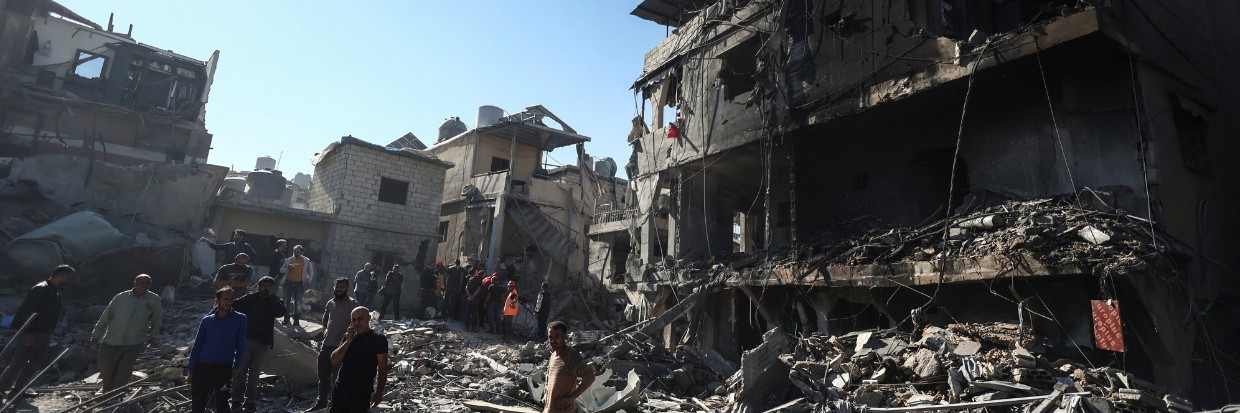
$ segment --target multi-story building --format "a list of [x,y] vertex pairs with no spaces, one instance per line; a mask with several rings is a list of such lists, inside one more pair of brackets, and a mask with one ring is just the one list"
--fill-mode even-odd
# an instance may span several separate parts
[[[1137,346],[1129,351],[1127,367],[1152,377],[1172,391],[1210,404],[1227,399],[1224,382],[1240,370],[1234,361],[1200,362],[1199,355],[1237,346],[1236,301],[1240,255],[1229,253],[1240,219],[1230,212],[1240,206],[1234,121],[1239,108],[1240,28],[1228,21],[1240,8],[1230,2],[984,0],[690,1],[645,0],[632,14],[670,27],[667,39],[646,54],[644,70],[634,86],[646,104],[643,120],[629,137],[634,152],[629,167],[638,211],[634,268],[627,273],[630,290],[642,292],[644,308],[657,314],[672,305],[670,289],[723,279],[729,287],[706,298],[689,337],[732,358],[759,344],[755,335],[775,326],[839,334],[845,319],[856,327],[895,327],[929,307],[976,322],[1014,319],[1023,296],[1051,296],[1036,311],[1059,317],[1032,321],[1066,348],[1082,342],[1096,361],[1107,357],[1090,338],[1090,298],[1125,301],[1125,333]],[[1101,244],[1096,261],[1063,260],[1036,254],[1038,242],[1094,226],[1027,230],[1014,240],[973,256],[947,254],[939,244],[901,251],[919,234],[957,251],[982,239],[953,220],[1011,199],[1042,205],[1059,196],[1069,196],[1081,210],[1089,203],[1145,227],[1146,236],[1118,242],[1083,234],[1073,241]],[[1013,277],[1011,293],[996,293],[985,286]],[[1181,251],[1192,263],[1168,267],[1170,250]],[[1030,227],[1063,225],[1040,215]],[[1120,265],[1132,256],[1141,257],[1139,266]],[[666,231],[661,230],[659,211],[667,211]],[[852,239],[851,244],[830,244],[823,239]],[[938,225],[924,232],[901,230]]]

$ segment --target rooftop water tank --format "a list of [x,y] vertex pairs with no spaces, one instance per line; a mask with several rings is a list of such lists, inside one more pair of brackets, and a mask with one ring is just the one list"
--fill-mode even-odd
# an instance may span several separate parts
[[292,180],[293,183],[298,186],[302,189],[308,189],[311,183],[311,175],[305,174],[306,173],[297,172]]
[[252,197],[278,200],[282,196],[285,186],[285,181],[280,171],[272,171],[260,170],[251,172],[246,176],[247,185],[246,195]]
[[272,170],[276,169],[277,160],[268,156],[257,157],[256,163],[255,170]]
[[[459,117],[450,117],[444,120],[439,127],[439,130],[437,142],[451,138],[465,132],[468,128],[460,119]],[[481,118],[481,110],[480,112],[480,120]]]
[[244,193],[245,191],[247,181],[246,178],[238,177],[228,177],[224,179],[223,186],[236,191],[240,193]]
[[598,158],[594,163],[594,172],[599,175],[610,177],[615,177],[617,170],[617,164],[612,158],[608,157]]
[[503,110],[499,107],[488,105],[483,105],[478,108],[477,122],[476,123],[475,128],[480,128],[497,124],[499,123],[499,119],[503,116]]

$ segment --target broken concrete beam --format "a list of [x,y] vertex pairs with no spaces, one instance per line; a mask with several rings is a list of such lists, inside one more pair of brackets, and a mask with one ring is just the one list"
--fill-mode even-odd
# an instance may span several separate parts
[[262,372],[284,377],[289,382],[296,385],[310,385],[317,384],[317,376],[306,372],[317,371],[318,351],[289,336],[289,330],[299,330],[298,328],[289,326],[277,325],[274,336],[274,349],[265,359],[262,368]]
[[778,356],[791,350],[791,345],[779,328],[774,328],[763,335],[763,343],[757,347],[744,353],[741,358],[740,377],[740,388],[736,397],[737,403],[745,405],[752,409],[762,402],[762,398],[769,394],[775,389],[789,384],[789,366],[779,360]]
[[[686,297],[674,306],[656,318],[639,331],[631,335],[638,343],[644,341],[657,331],[682,316],[688,309],[692,308],[708,294],[713,288],[712,284],[700,288]],[[629,351],[632,347],[633,340],[625,340],[620,343],[607,354],[606,358],[616,358]]]

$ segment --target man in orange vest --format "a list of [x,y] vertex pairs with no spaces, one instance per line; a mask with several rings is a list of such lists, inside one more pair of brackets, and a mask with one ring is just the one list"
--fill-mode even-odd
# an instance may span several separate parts
[[502,338],[507,341],[512,330],[513,324],[518,311],[518,294],[516,281],[509,281],[508,285],[509,291],[504,305],[503,322],[503,333]]

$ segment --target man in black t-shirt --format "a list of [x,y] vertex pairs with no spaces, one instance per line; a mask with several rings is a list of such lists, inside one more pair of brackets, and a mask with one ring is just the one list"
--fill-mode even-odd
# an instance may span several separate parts
[[245,253],[240,253],[235,256],[235,262],[221,266],[217,271],[215,279],[213,284],[218,288],[229,287],[243,293],[247,290],[250,285],[254,270],[248,265],[251,257]]
[[358,307],[350,313],[351,326],[347,329],[344,342],[331,354],[332,364],[341,366],[332,397],[330,413],[342,413],[367,412],[369,408],[377,406],[382,400],[387,378],[388,342],[385,336],[375,333],[370,327],[370,310],[364,307]]

